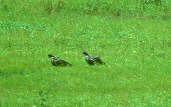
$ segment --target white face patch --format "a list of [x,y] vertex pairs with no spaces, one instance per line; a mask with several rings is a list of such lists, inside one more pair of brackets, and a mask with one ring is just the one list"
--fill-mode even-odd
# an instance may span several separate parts
[[54,63],[58,63],[62,60],[58,57],[59,58],[51,57],[51,58],[51,62]]
[[89,56],[85,56],[85,59],[88,60],[89,58]]
[[51,57],[51,60],[55,59],[55,57]]
[[56,58],[55,60],[55,57],[51,57],[51,61],[54,62],[55,62]]
[[89,61],[87,60],[91,61],[89,60],[94,61],[94,59],[88,56],[85,56],[85,60]]

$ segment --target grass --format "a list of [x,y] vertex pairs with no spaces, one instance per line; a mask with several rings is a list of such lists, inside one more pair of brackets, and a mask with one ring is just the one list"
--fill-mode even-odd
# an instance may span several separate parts
[[[150,10],[142,9],[143,5],[138,3],[141,8],[133,8],[134,5],[129,4],[127,8],[120,5],[127,5],[127,2],[119,3],[117,8],[122,11],[116,10],[114,1],[110,4],[113,6],[106,6],[103,10],[102,8],[105,3],[101,1],[92,0],[89,5],[79,0],[75,2],[71,0],[67,2],[63,0],[59,1],[50,1],[48,2],[39,0],[26,2],[17,0],[15,1],[16,6],[9,0],[5,0],[0,7],[0,82],[0,106],[5,107],[31,107],[61,107],[70,106],[87,107],[96,106],[105,107],[116,106],[123,107],[127,106],[150,107],[171,107],[171,77],[171,69],[170,65],[171,61],[171,49],[171,29],[170,10],[169,4],[167,1],[163,1],[161,6],[152,3],[144,6]],[[87,51],[92,55],[99,55],[107,65],[100,66],[88,66],[84,60],[82,53],[83,51]],[[53,67],[48,56],[49,53],[59,56],[64,59],[73,64],[73,67]],[[106,12],[108,7],[110,7],[109,12]],[[100,6],[96,7],[96,2]],[[131,12],[133,14],[127,14]]]

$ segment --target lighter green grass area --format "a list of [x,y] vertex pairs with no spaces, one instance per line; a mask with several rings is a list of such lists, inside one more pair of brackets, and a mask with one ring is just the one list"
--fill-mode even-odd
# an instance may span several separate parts
[[[18,13],[17,9],[5,11],[1,7],[0,16],[0,107],[170,107],[171,105],[171,23],[171,19],[160,17],[133,17],[106,15],[101,14],[99,15],[80,14],[76,12],[72,12],[60,11],[57,15],[55,12],[52,14],[43,14],[40,8],[37,10],[32,7],[35,12],[31,13],[27,10],[30,5],[25,5],[25,13]],[[106,64],[106,65],[89,66],[84,60],[83,51],[87,51],[92,55],[99,55]],[[56,67],[52,66],[50,60],[47,55],[52,54],[68,61],[73,64],[73,67]]]

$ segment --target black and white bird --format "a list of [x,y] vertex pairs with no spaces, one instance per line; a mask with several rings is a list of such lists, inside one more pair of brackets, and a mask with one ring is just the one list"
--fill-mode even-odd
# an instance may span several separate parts
[[100,57],[96,56],[88,56],[90,55],[86,52],[83,52],[83,53],[85,56],[85,61],[90,65],[101,64],[105,64],[101,59]]
[[52,59],[51,60],[52,65],[57,66],[71,66],[73,65],[68,62],[63,60],[58,57],[57,58],[54,56],[50,54],[47,56]]

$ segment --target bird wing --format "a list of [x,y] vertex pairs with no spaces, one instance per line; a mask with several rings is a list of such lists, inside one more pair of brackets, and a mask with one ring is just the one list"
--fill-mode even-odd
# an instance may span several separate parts
[[100,64],[101,64],[105,63],[101,60],[101,58],[97,56],[92,57],[95,59],[93,60]]
[[60,60],[61,65],[65,65],[64,66],[68,65],[72,66],[73,65],[68,62],[64,60]]

